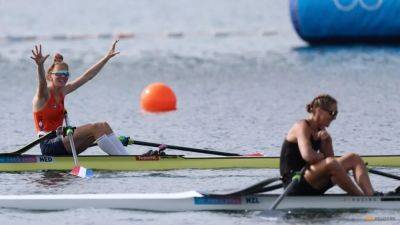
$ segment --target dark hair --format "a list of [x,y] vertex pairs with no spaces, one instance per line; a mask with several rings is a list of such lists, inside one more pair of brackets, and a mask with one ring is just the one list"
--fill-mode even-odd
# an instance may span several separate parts
[[306,105],[306,108],[307,112],[312,113],[313,111],[316,107],[320,107],[324,109],[328,109],[331,105],[336,104],[337,104],[337,100],[328,94],[321,94],[314,98],[310,103]]
[[64,65],[68,70],[68,64],[64,62],[63,61],[63,57],[60,53],[56,53],[54,57],[53,64],[48,68],[47,73],[48,74],[50,74],[54,68],[56,64],[57,65]]

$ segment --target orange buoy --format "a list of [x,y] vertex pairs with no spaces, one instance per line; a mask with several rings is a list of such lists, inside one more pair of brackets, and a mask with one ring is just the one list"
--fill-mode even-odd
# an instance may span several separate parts
[[149,85],[142,91],[141,96],[141,106],[143,110],[151,112],[163,112],[167,111],[176,110],[176,105],[177,103],[176,96],[172,89],[166,85],[162,83],[153,83]]

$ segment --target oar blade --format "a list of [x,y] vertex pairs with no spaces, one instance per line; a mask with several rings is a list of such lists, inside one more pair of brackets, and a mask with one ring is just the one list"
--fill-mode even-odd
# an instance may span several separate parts
[[92,169],[90,169],[80,166],[76,166],[71,170],[70,174],[83,178],[89,178],[93,176],[93,174],[94,174]]
[[250,157],[265,157],[265,155],[261,152],[253,152],[255,153],[246,154],[243,156]]

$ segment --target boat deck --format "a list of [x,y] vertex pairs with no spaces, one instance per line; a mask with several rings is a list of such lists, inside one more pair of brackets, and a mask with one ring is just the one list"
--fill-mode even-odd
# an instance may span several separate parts
[[[96,155],[82,155],[78,156],[80,164],[85,167],[96,170],[119,171],[136,171],[159,170],[190,169],[229,169],[242,168],[244,169],[279,168],[279,157],[271,157],[223,156],[204,157],[175,155],[161,156],[144,156],[136,155],[118,156]],[[0,155],[0,171],[4,172],[11,171],[28,171],[51,170],[70,170],[74,165],[72,156],[60,156],[24,155]],[[400,155],[394,155],[374,156],[364,156],[363,159],[367,162],[369,166],[380,167],[400,167]]]

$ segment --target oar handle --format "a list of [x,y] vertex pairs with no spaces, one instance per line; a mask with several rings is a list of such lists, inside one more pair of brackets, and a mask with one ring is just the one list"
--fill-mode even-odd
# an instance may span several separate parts
[[74,165],[77,166],[78,166],[79,162],[77,156],[76,150],[73,138],[73,135],[74,131],[72,127],[70,127],[69,118],[68,120],[67,110],[66,112],[65,110],[64,115],[66,126],[66,133],[70,143],[71,149],[73,155]]
[[304,174],[307,169],[308,166],[306,164],[301,170],[301,171],[297,173],[293,176],[292,180],[285,190],[284,191],[275,201],[270,208],[270,210],[275,210],[280,203],[283,199],[294,187],[297,183],[299,183]]

